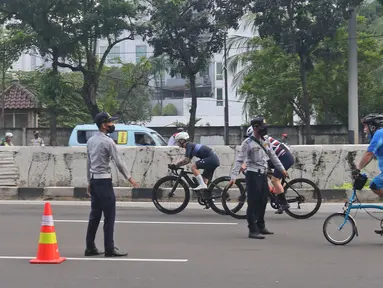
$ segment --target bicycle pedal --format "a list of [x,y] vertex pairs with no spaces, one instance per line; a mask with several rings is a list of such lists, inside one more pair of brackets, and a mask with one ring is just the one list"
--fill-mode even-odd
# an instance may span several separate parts
[[383,230],[375,230],[374,232],[379,235],[382,236],[383,236]]

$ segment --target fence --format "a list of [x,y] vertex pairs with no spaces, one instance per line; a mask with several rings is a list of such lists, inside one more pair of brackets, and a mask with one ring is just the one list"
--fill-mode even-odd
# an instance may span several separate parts
[[[348,144],[348,136],[347,127],[343,125],[312,125],[312,131],[315,143],[316,144]],[[224,127],[202,126],[204,127],[196,127],[194,141],[197,142],[210,145],[224,145]],[[280,138],[282,133],[287,133],[289,138],[287,142],[291,145],[295,145],[304,144],[304,126],[273,126],[269,128],[269,134],[276,138]],[[12,132],[14,136],[13,141],[14,145],[19,146],[29,146],[33,137],[33,132],[37,128],[12,128],[8,129],[0,129],[0,135],[4,135],[7,132]],[[242,142],[247,127],[236,126],[229,129],[229,145],[238,145]],[[57,128],[57,146],[68,146],[68,141],[73,128]],[[175,131],[175,127],[156,127],[152,130],[155,130],[167,140]],[[39,131],[47,146],[49,145],[49,141],[50,133],[49,128],[38,128]],[[360,143],[366,143],[361,133],[360,139]]]

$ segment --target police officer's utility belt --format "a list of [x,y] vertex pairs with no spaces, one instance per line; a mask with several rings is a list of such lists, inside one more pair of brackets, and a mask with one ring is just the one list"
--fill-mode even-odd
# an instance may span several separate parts
[[269,170],[255,169],[246,169],[250,172],[256,173],[262,175],[267,175],[268,171]]
[[91,174],[91,178],[94,179],[110,179],[112,178],[112,174],[108,173],[106,174]]

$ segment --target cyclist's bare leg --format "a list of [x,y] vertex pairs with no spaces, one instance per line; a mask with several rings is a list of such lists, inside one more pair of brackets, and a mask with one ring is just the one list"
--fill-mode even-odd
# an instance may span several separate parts
[[194,190],[206,189],[207,187],[207,179],[203,178],[195,163],[191,165],[191,168],[193,173],[197,180],[199,184],[199,186]]
[[279,194],[283,193],[284,191],[283,187],[281,183],[281,180],[273,176],[271,176],[271,181],[275,189],[274,189],[273,193],[278,195]]
[[281,183],[281,180],[276,177],[272,175],[271,176],[271,181],[274,187],[273,195],[274,194],[276,195],[280,205],[276,213],[277,214],[282,214],[284,210],[288,209],[290,207],[289,204],[288,204],[284,194],[284,189]]

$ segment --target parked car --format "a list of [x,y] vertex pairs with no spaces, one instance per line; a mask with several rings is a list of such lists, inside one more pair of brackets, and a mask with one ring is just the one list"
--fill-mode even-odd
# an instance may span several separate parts
[[[152,129],[137,125],[115,124],[115,131],[109,135],[113,139],[117,145],[134,146],[167,146],[167,142],[163,138],[162,136]],[[77,125],[73,130],[70,136],[68,146],[85,146],[90,137],[91,137],[98,132],[98,127],[94,124],[85,124],[81,125]]]

